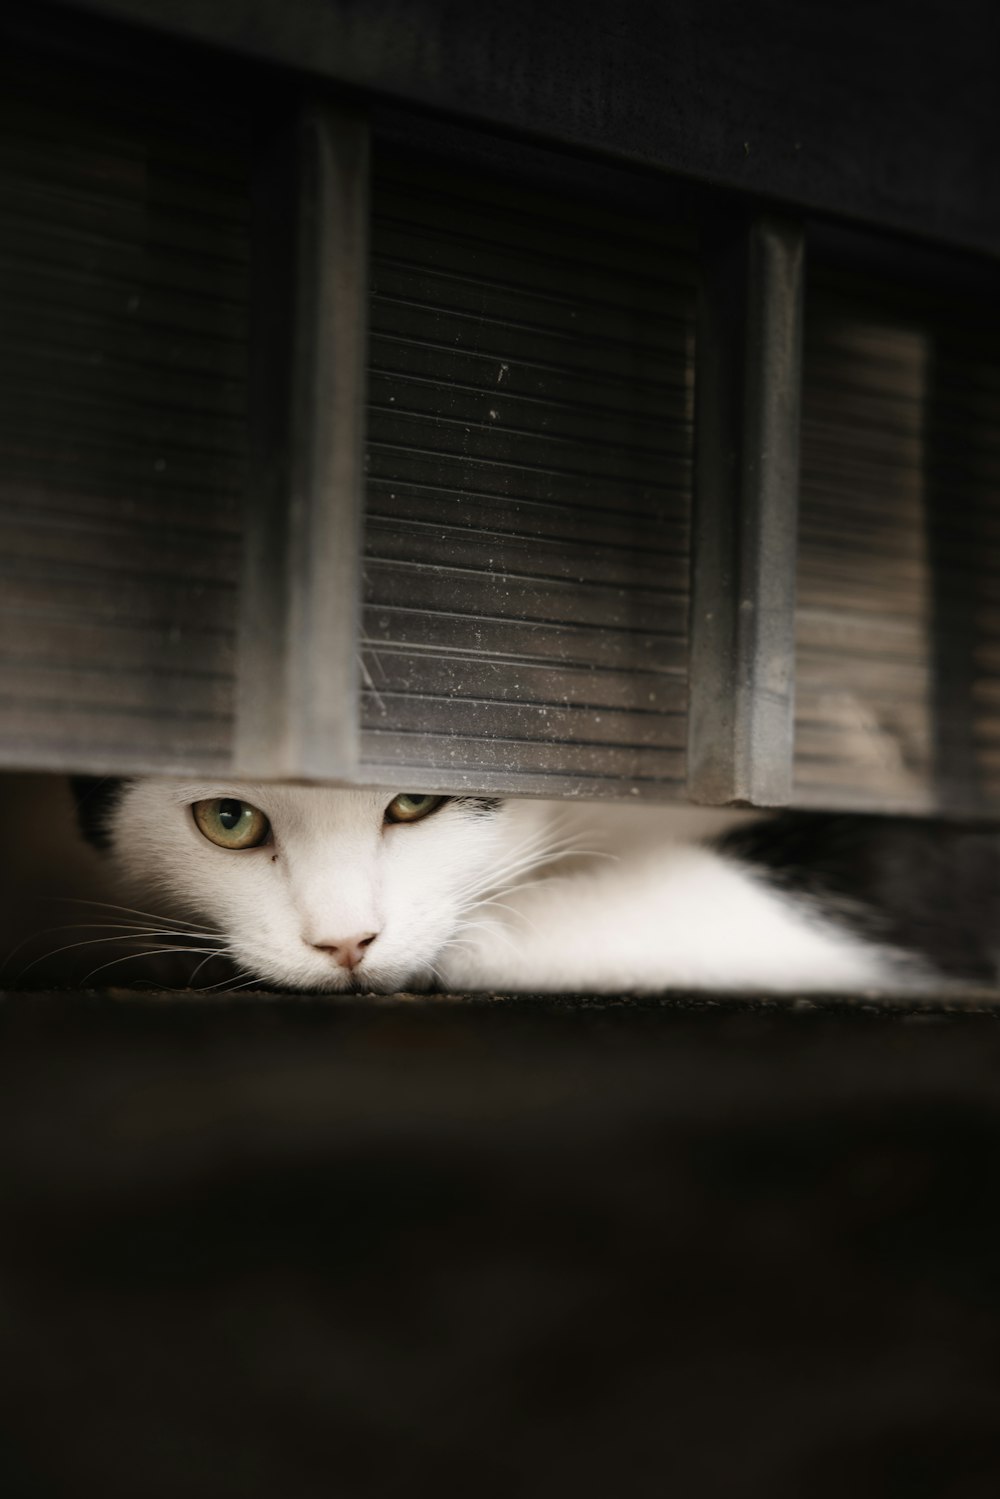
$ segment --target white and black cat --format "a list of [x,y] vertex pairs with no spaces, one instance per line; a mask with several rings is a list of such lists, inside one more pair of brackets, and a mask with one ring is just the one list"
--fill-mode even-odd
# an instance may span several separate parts
[[294,990],[387,992],[409,989],[624,992],[687,988],[788,992],[996,981],[1000,964],[1000,836],[954,824],[807,813],[764,815],[668,808],[260,785],[75,779],[82,829],[111,854],[136,887],[189,919],[192,937],[229,957],[242,975]]

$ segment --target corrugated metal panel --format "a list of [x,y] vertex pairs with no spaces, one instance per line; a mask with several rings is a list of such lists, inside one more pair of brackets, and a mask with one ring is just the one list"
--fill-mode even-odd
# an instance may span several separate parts
[[474,784],[618,794],[677,794],[683,779],[686,726],[688,551],[692,449],[694,272],[689,239],[674,231],[467,175],[382,161],[374,186],[362,751],[370,775],[385,775],[404,764],[414,785]]
[[0,80],[0,432],[0,666],[0,761],[41,767],[193,769],[226,763],[231,732],[233,638],[243,460],[247,290],[246,151],[230,119],[217,118],[205,102],[165,105],[152,95],[88,86],[77,73],[37,73],[22,61]]
[[808,307],[803,423],[797,678],[796,800],[810,805],[963,810],[1000,805],[1000,345],[1000,332],[988,309],[904,297],[890,289],[819,286]]
[[[374,184],[362,702],[362,777],[414,786],[680,797],[685,774],[695,261],[686,232],[467,169],[438,168],[382,151]],[[0,764],[56,768],[193,772],[230,766],[246,410],[249,142],[239,109],[163,101],[154,89],[31,69],[22,59],[0,82]],[[1000,381],[996,319],[954,294],[945,303],[830,278],[811,288],[806,323],[795,800],[809,805],[923,809],[1000,805]]]
[[[422,784],[677,794],[684,771],[694,289],[689,241],[651,222],[534,193],[474,171],[437,170],[383,153],[375,188],[361,774]],[[0,618],[0,764],[191,773],[231,764],[241,501],[245,468],[250,149],[243,118],[206,100],[165,101],[155,87],[20,64],[4,78],[0,150]]]

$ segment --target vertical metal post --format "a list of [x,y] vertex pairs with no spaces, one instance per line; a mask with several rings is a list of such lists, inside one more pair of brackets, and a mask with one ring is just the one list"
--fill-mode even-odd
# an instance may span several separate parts
[[691,628],[688,791],[693,800],[709,804],[782,805],[790,800],[792,780],[794,681],[794,629],[804,250],[802,227],[767,215],[717,229],[707,237],[697,339],[696,468]]
[[364,382],[366,347],[369,134],[363,120],[322,103],[309,102],[263,152],[255,185],[250,465],[241,603],[234,766],[239,775],[294,779],[349,777],[356,769],[359,741],[357,674],[361,578]]

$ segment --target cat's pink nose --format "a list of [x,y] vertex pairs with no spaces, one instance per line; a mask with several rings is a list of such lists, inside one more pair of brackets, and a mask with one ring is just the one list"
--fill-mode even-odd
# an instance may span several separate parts
[[318,950],[329,953],[337,965],[351,971],[361,963],[369,949],[376,939],[378,933],[370,933],[311,944]]

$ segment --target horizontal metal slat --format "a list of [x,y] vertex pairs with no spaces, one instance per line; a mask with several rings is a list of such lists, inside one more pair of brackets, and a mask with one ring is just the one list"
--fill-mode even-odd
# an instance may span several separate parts
[[605,550],[628,551],[647,557],[662,557],[667,567],[687,559],[690,542],[689,518],[681,512],[675,492],[666,488],[640,510],[615,504],[583,507],[570,497],[528,498],[522,495],[493,496],[431,484],[415,483],[409,479],[368,476],[368,520],[381,528],[397,519],[402,526],[412,523],[465,526],[485,536],[587,544],[592,556],[599,557]]
[[453,330],[441,325],[433,311],[408,307],[395,320],[386,308],[373,308],[374,325],[369,332],[369,366],[373,373],[440,383],[441,361],[445,356],[452,388],[505,393],[531,401],[591,410],[602,415],[616,412],[636,422],[653,422],[662,427],[665,408],[673,412],[679,397],[686,397],[685,413],[690,419],[693,403],[692,368],[687,354],[668,355],[651,367],[642,383],[635,379],[633,369],[588,355],[585,362],[570,363],[574,351],[564,348],[548,359],[537,346],[523,342],[516,348],[481,331],[473,348],[457,342]]
[[433,565],[444,561],[448,566],[548,580],[561,580],[582,586],[598,583],[626,587],[632,585],[686,597],[688,585],[687,558],[667,553],[646,554],[624,546],[598,550],[577,539],[502,534],[455,526],[368,517],[368,562],[393,562],[411,565]]
[[596,711],[612,709],[657,713],[684,714],[687,703],[687,688],[682,674],[635,671],[626,674],[613,669],[521,659],[513,661],[425,649],[421,651],[368,647],[364,656],[369,696],[376,698],[392,693],[434,698],[459,697],[473,693],[479,699],[560,709],[578,706]]
[[381,561],[368,557],[365,567],[366,600],[375,610],[383,603],[413,609],[442,609],[484,619],[510,619],[534,623],[580,625],[634,634],[659,630],[682,635],[686,629],[687,607],[685,599],[639,587],[615,588],[595,583],[565,582],[541,578],[525,578],[482,570],[472,571],[440,565],[408,565]]
[[[484,619],[476,614],[464,615],[418,609],[406,610],[384,604],[364,609],[362,645],[368,650],[378,650],[382,644],[460,654],[463,658],[476,656],[597,667],[626,674],[638,668],[642,672],[687,673],[687,633],[652,633],[613,631],[582,625],[536,623],[519,619]],[[474,680],[472,664],[466,667],[470,680]]]
[[438,789],[448,789],[455,774],[504,775],[508,790],[517,791],[522,777],[547,776],[551,795],[558,794],[564,779],[588,778],[591,782],[608,783],[612,781],[678,784],[683,782],[685,757],[682,750],[647,749],[572,742],[552,746],[512,738],[463,741],[448,734],[413,733],[366,729],[362,734],[362,763],[369,767],[392,766],[406,772],[414,768],[430,773]]
[[584,707],[501,701],[472,700],[454,695],[437,697],[371,691],[362,693],[363,728],[377,732],[385,722],[391,722],[394,732],[423,733],[441,710],[446,709],[449,732],[466,740],[503,740],[552,745],[557,756],[565,745],[596,745],[683,750],[687,726],[684,714],[665,714]]

